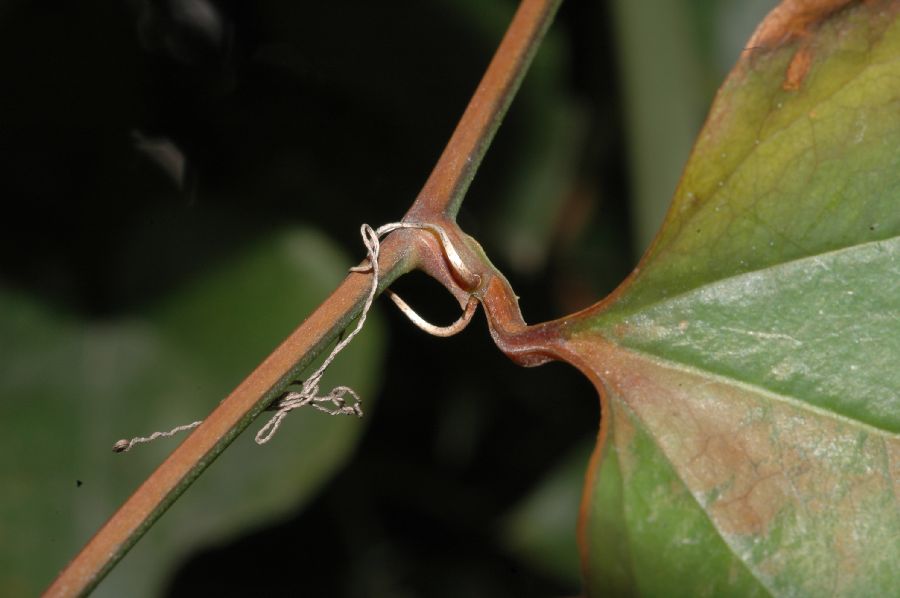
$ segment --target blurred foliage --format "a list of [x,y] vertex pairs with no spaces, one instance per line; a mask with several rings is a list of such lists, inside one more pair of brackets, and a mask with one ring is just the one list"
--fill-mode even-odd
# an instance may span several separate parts
[[[395,221],[410,204],[458,119],[514,9],[514,2],[464,0],[304,3],[278,1],[132,0],[102,5],[7,3],[0,12],[0,69],[7,82],[0,100],[0,185],[15,215],[0,219],[0,278],[4,304],[0,373],[6,436],[0,530],[11,550],[2,553],[0,586],[11,595],[34,593],[171,448],[171,440],[118,456],[108,451],[113,440],[200,418],[319,302],[349,262],[362,257],[357,225]],[[295,412],[270,446],[258,448],[242,437],[119,566],[99,592],[186,594],[277,593],[291,587],[315,595],[372,596],[546,595],[577,592],[574,570],[560,565],[574,550],[573,527],[558,528],[559,502],[541,496],[571,496],[583,476],[570,461],[558,475],[551,470],[597,432],[595,391],[580,375],[560,365],[522,371],[496,352],[482,325],[446,341],[426,337],[389,311],[390,344],[383,350],[377,325],[337,362],[325,382],[356,383],[370,406],[376,385],[383,385],[378,409],[360,423]],[[459,220],[511,278],[529,321],[546,320],[584,307],[611,290],[632,267],[667,199],[715,85],[765,8],[758,2],[683,0],[666,9],[679,26],[647,31],[660,2],[599,3],[568,0],[470,191]],[[456,309],[438,286],[413,275],[396,286],[419,309],[434,320],[452,320]],[[333,479],[327,473],[341,463],[365,424],[359,449]],[[326,435],[336,444],[316,446],[328,459],[298,449]],[[640,127],[657,116],[677,134]],[[658,72],[691,73],[690,83]],[[258,576],[246,575],[246,561],[258,564]],[[356,257],[336,256],[334,242]]]
[[633,195],[633,227],[636,251],[643,252],[659,229],[684,165],[685,160],[707,111],[711,97],[736,60],[746,41],[762,17],[778,2],[771,0],[614,0],[615,29],[628,135],[627,139]]
[[589,439],[570,451],[552,471],[537,483],[536,489],[517,506],[512,509],[503,528],[503,536],[510,549],[521,556],[538,569],[575,584],[581,575],[580,558],[574,538],[577,520],[572,515],[578,512],[582,496],[582,484],[585,468],[595,444],[593,439]]
[[[238,382],[246,365],[258,362],[297,320],[297,311],[310,312],[340,280],[350,262],[317,232],[301,231],[275,236],[258,247],[250,247],[227,265],[168,295],[163,305],[125,317],[85,320],[43,305],[32,297],[10,293],[0,294],[0,360],[2,364],[0,418],[5,445],[1,465],[9,492],[0,504],[3,537],[23,539],[2,544],[2,595],[35,595],[66,559],[70,558],[173,447],[164,440],[118,456],[109,449],[120,436],[148,435],[156,428],[166,429],[201,418]],[[152,530],[95,593],[99,596],[156,595],[172,566],[201,546],[232,540],[242,530],[269,521],[303,505],[350,453],[363,427],[353,418],[331,418],[312,411],[294,413],[262,454],[249,435],[239,438]],[[325,378],[354,386],[371,399],[381,366],[383,327],[376,317]],[[246,315],[261,305],[267,306],[250,321]]]

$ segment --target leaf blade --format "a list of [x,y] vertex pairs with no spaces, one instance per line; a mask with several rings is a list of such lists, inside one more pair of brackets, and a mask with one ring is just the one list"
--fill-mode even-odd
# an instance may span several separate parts
[[900,415],[896,403],[896,389],[900,388],[900,371],[893,367],[900,352],[900,313],[896,298],[900,292],[900,236],[779,264],[766,269],[723,279],[651,306],[604,329],[606,336],[625,346],[780,393],[890,432],[900,433]]
[[[898,57],[900,53],[900,26],[892,12],[858,7],[837,25],[829,22],[816,35],[818,54],[807,76],[806,86],[795,92],[782,89],[784,72],[799,48],[799,41],[766,54],[746,54],[719,93],[689,161],[663,227],[636,273],[605,310],[607,315],[636,308],[729,275],[761,269],[785,259],[794,259],[855,244],[859,239],[878,240],[900,235],[900,215],[889,192],[900,187],[900,155],[889,150],[900,145]],[[791,218],[783,203],[786,196],[792,200],[791,209],[838,209],[823,229],[810,230],[819,220]],[[833,178],[846,171],[866,174],[846,180],[846,188],[834,187]],[[819,139],[828,140],[828,150]],[[870,126],[879,127],[873,135]]]
[[[900,524],[896,494],[900,444],[895,435],[861,426],[850,420],[815,409],[797,410],[794,405],[772,400],[767,392],[725,379],[714,379],[706,372],[584,337],[578,350],[606,363],[605,386],[615,425],[622,409],[630,410],[664,456],[666,464],[645,459],[631,468],[659,472],[671,466],[681,483],[703,509],[730,549],[775,596],[798,591],[805,596],[834,591],[838,595],[870,594],[878,588],[888,593],[895,580],[885,573],[900,556],[897,540]],[[613,445],[619,456],[630,449],[631,441],[617,439]],[[692,541],[676,528],[667,542]],[[666,562],[671,558],[656,543],[657,558]],[[628,527],[629,542],[638,534],[633,525]],[[668,583],[682,583],[682,578],[668,578]],[[841,540],[840,550],[832,550],[834,542]],[[708,543],[704,549],[716,553]]]
[[[667,460],[666,455],[656,447],[652,436],[628,407],[613,402],[611,409],[606,450],[596,468],[598,482],[594,491],[598,494],[591,504],[592,529],[588,531],[589,542],[594,541],[596,552],[586,564],[588,587],[597,595],[620,595],[635,594],[675,596],[769,595],[740,559],[723,547],[724,542],[718,531],[705,516],[701,506],[682,483],[676,470]],[[621,552],[611,543],[603,541],[603,535],[612,529],[625,549]]]
[[[900,2],[827,3],[795,20],[767,21],[754,39],[763,45],[746,53],[720,91],[687,166],[662,230],[635,272],[610,298],[563,323],[565,346],[602,392],[608,437],[583,508],[588,548],[582,555],[588,570],[602,571],[615,548],[597,543],[606,537],[628,544],[627,557],[634,571],[627,591],[648,594],[694,581],[678,571],[678,551],[658,549],[692,537],[673,525],[657,542],[659,562],[638,564],[642,520],[628,517],[630,505],[651,499],[636,493],[621,458],[633,449],[635,432],[622,439],[623,420],[642,432],[659,455],[643,459],[644,475],[676,474],[673,494],[687,492],[724,542],[706,541],[712,558],[736,557],[767,592],[776,595],[848,595],[890,593],[897,582],[892,566],[900,557],[900,376],[895,365],[900,361],[900,151]],[[624,511],[621,522],[597,514],[601,498],[615,497],[618,482]],[[609,569],[588,579],[590,592],[601,592],[607,579],[625,579]],[[616,475],[603,471],[604,461],[622,470]],[[777,16],[783,15],[800,4],[787,2]]]

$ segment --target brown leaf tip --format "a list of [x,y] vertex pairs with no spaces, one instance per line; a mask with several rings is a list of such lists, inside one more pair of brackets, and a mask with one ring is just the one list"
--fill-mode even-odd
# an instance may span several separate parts
[[792,41],[809,33],[810,28],[828,17],[835,12],[860,0],[783,0],[781,4],[771,11],[755,31],[748,44],[748,49],[769,48]]
[[785,91],[795,91],[799,90],[809,70],[813,57],[811,49],[808,45],[802,45],[794,54],[788,66],[782,86]]

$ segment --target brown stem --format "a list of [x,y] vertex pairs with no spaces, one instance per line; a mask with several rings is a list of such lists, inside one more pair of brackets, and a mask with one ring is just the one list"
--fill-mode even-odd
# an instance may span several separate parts
[[[340,286],[203,421],[143,483],[103,526],[45,592],[45,596],[79,596],[89,593],[174,501],[202,472],[282,391],[358,314],[370,288],[369,275],[351,273]],[[410,267],[410,243],[398,234],[382,243],[380,264],[383,274],[380,286],[385,287]]]
[[[258,414],[359,314],[370,284],[366,274],[350,274],[328,299],[267,358],[172,453],[102,527],[45,592],[45,596],[77,596],[88,594],[174,501]],[[456,246],[464,249],[466,262],[480,265],[481,279],[475,294],[487,308],[492,330],[505,327],[497,322],[511,322],[509,339],[528,337],[517,306],[507,301],[513,296],[508,286],[498,295],[498,275],[453,222],[464,195],[561,0],[523,0],[482,80],[436,166],[404,220],[433,223],[446,228]],[[392,234],[382,245],[380,264],[384,277],[378,282],[380,291],[404,273],[418,266],[439,278],[464,304],[473,289],[461,288],[444,262],[441,244],[426,232],[404,230]],[[505,299],[486,301],[505,292]],[[501,311],[493,304],[505,306]]]
[[454,220],[466,192],[521,82],[534,55],[562,0],[523,0],[518,9],[480,83],[432,172],[404,220],[428,221],[440,214]]

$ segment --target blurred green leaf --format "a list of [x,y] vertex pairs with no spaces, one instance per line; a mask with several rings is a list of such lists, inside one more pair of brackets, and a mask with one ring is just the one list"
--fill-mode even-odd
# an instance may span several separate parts
[[510,550],[537,568],[576,587],[580,585],[580,572],[575,531],[576,522],[572,515],[577,512],[584,483],[584,465],[591,452],[591,444],[585,443],[575,448],[551,471],[522,502],[513,508],[502,527],[503,541]]
[[702,122],[703,112],[722,76],[736,59],[755,23],[776,4],[777,0],[728,1],[692,0],[618,0],[614,3],[616,23],[615,31],[621,69],[633,195],[632,209],[636,250],[642,252],[649,244],[661,224],[685,160]]
[[[497,197],[489,203],[491,214],[483,235],[496,244],[498,253],[514,273],[533,277],[544,269],[558,230],[567,198],[575,186],[579,154],[584,148],[588,122],[585,111],[572,97],[565,84],[570,58],[567,45],[569,40],[558,30],[551,30],[543,42],[512,108],[509,116],[513,131],[509,138],[501,137],[498,144],[510,143],[511,150],[505,170],[506,175]],[[517,121],[523,124],[515,128]]]
[[819,22],[799,21],[757,38],[720,91],[679,186],[663,228],[635,274],[609,300],[571,320],[568,343],[603,384],[605,444],[590,470],[585,530],[590,594],[699,595],[888,595],[897,591],[900,554],[900,511],[896,491],[900,450],[900,133],[900,27],[894,2],[853,4]]
[[694,23],[685,7],[690,2],[665,0],[617,0],[614,4],[615,10],[617,43],[621,68],[633,192],[633,216],[637,251],[643,251],[658,229],[691,143],[699,127],[709,91],[703,84],[703,66]]
[[[6,596],[35,595],[173,448],[171,439],[140,446],[123,456],[111,453],[112,442],[124,436],[145,435],[200,419],[338,284],[350,263],[325,237],[309,229],[282,233],[235,256],[228,264],[170,295],[143,315],[112,321],[84,321],[61,314],[26,297],[8,292],[0,295],[0,395],[5,448],[0,463],[8,494],[2,504],[0,593]],[[229,540],[242,530],[285,515],[302,505],[350,455],[365,422],[302,410],[291,413],[271,442],[260,448],[248,434],[241,437],[201,477],[97,589],[97,596],[157,595],[175,563],[199,547]],[[363,332],[328,370],[323,383],[352,385],[363,397],[370,413],[381,362],[383,331],[374,314]]]
[[542,125],[533,127],[531,137],[520,151],[518,158],[518,174],[508,186],[501,208],[493,218],[492,229],[504,258],[514,271],[532,276],[544,269],[568,194],[573,189],[577,163],[575,159],[583,140],[584,119],[572,102],[567,102],[562,98],[544,98],[546,113],[536,109],[536,118]]

